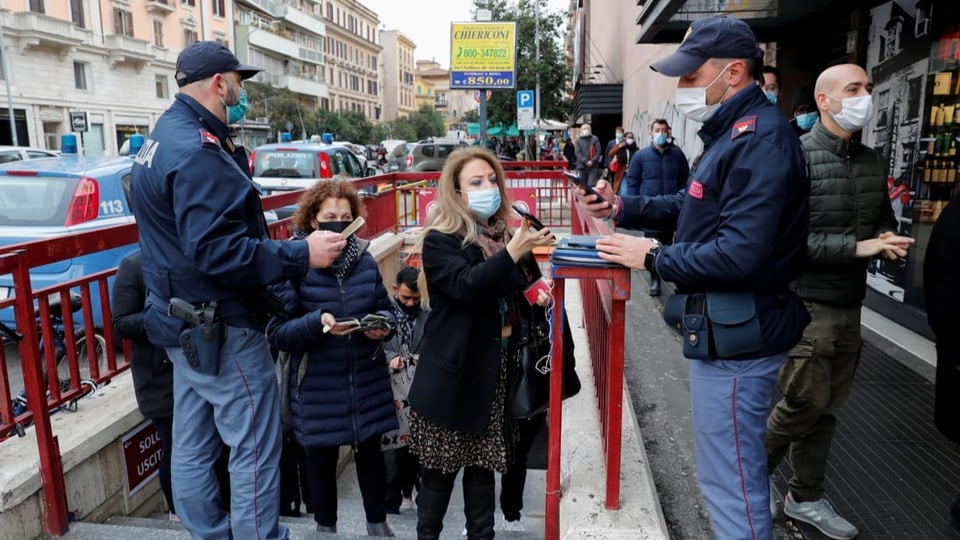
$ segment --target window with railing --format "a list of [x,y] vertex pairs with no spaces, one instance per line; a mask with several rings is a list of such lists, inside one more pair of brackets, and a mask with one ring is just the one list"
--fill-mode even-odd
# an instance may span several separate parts
[[226,17],[225,0],[213,0],[212,7],[213,15],[219,17]]
[[131,12],[123,9],[115,8],[114,11],[114,33],[131,37],[134,35],[133,22],[133,16]]

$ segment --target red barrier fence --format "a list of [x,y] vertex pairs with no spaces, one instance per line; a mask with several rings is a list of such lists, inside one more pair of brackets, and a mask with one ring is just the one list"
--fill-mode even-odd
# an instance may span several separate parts
[[[13,285],[6,298],[0,299],[0,310],[9,308],[13,310],[16,331],[23,336],[18,343],[18,352],[22,366],[27,409],[15,417],[11,400],[17,392],[12,393],[5,348],[0,347],[0,441],[14,433],[23,434],[23,427],[32,423],[35,428],[44,494],[44,529],[50,535],[61,535],[67,531],[68,513],[59,443],[51,428],[50,411],[71,404],[92,390],[128,368],[127,355],[118,357],[118,341],[113,334],[109,301],[110,278],[117,272],[114,268],[37,290],[31,290],[30,269],[92,253],[128,246],[139,241],[136,224],[128,224],[8,246],[0,248],[0,275],[12,274]],[[368,213],[366,226],[360,234],[368,238],[410,226],[423,225],[416,190],[433,184],[439,176],[438,172],[388,174],[354,181],[363,193]],[[571,226],[569,188],[561,174],[562,162],[506,162],[508,188],[527,190],[541,220],[551,227]],[[270,210],[298,203],[301,192],[291,192],[263,198],[264,209]],[[292,227],[288,218],[269,225],[271,238],[290,238]],[[71,309],[71,294],[80,294],[81,307],[76,318]],[[62,328],[55,328],[51,321],[55,309],[61,309]],[[61,355],[53,344],[63,342]],[[54,308],[50,302],[58,299],[60,308]],[[557,170],[529,170],[546,166]],[[95,312],[103,325],[95,325]],[[414,188],[408,184],[419,182]]]
[[[553,336],[563,335],[562,323],[565,279],[579,279],[584,311],[583,316],[588,339],[597,401],[606,469],[605,492],[605,507],[609,510],[619,509],[620,479],[625,312],[625,303],[630,297],[630,269],[623,267],[610,268],[566,267],[553,266],[551,271],[554,281]],[[560,469],[562,416],[563,339],[554,339],[551,359],[547,480],[546,493],[546,526],[545,537],[549,540],[559,540]],[[572,206],[573,218],[571,229],[573,234],[607,235],[611,232],[605,223],[586,216],[584,211],[575,202]]]

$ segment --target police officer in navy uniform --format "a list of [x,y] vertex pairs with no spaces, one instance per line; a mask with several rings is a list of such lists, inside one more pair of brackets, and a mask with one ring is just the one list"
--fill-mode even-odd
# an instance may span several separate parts
[[[135,158],[132,181],[132,201],[138,223],[148,297],[143,319],[151,343],[164,348],[174,365],[173,488],[178,515],[194,538],[287,538],[288,530],[278,524],[279,462],[281,439],[278,392],[273,364],[264,333],[269,296],[264,291],[268,285],[307,274],[308,268],[329,267],[346,244],[340,234],[317,231],[301,243],[269,240],[257,188],[250,178],[246,153],[231,142],[227,125],[242,118],[246,103],[242,82],[261,70],[241,64],[227,48],[215,42],[196,42],[179,53],[175,75],[180,91]],[[193,369],[179,343],[189,323],[167,314],[170,298],[180,298],[198,307],[216,304],[217,319],[224,324],[218,366],[213,375]],[[220,450],[220,437],[230,448],[231,505],[229,511],[221,506],[212,466]],[[323,330],[317,313],[317,332]]]
[[707,358],[690,360],[690,385],[698,480],[718,539],[771,539],[772,533],[765,446],[766,418],[779,369],[810,319],[801,301],[787,286],[802,271],[806,258],[809,182],[799,141],[790,126],[760,89],[762,55],[751,29],[741,20],[716,16],[695,22],[676,52],[652,64],[651,68],[665,76],[680,77],[674,105],[690,119],[704,123],[699,133],[705,148],[685,190],[672,197],[615,197],[606,182],[597,187],[601,195],[614,204],[598,203],[590,195],[588,209],[595,217],[612,217],[618,225],[639,226],[677,221],[675,244],[661,247],[652,239],[616,234],[596,242],[602,258],[634,268],[655,270],[664,280],[676,282],[678,294],[704,294],[708,308],[721,291],[743,303],[734,307],[744,313],[754,311],[759,329],[745,354],[721,356],[716,352],[716,325]]

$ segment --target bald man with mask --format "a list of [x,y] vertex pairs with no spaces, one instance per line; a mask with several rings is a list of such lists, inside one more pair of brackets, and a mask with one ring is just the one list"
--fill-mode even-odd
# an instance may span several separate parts
[[[893,260],[905,256],[914,239],[897,235],[886,184],[886,163],[877,152],[853,139],[855,134],[865,127],[873,115],[872,82],[864,70],[857,65],[847,64],[830,67],[818,77],[814,95],[821,119],[801,139],[811,181],[809,236],[807,241],[808,265],[791,287],[803,300],[812,318],[798,345],[791,350],[787,361],[781,369],[778,384],[783,394],[768,418],[766,443],[769,469],[772,473],[788,452],[793,472],[783,504],[786,515],[815,526],[826,536],[836,539],[851,539],[859,535],[856,527],[839,515],[824,497],[824,481],[827,459],[836,424],[835,414],[849,395],[861,350],[860,315],[866,287],[865,276],[868,263],[874,256]],[[771,512],[777,512],[771,496]]]

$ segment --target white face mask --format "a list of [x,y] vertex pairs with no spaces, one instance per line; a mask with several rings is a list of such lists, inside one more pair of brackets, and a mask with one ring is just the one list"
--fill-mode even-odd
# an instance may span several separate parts
[[711,105],[707,105],[706,100],[706,94],[708,89],[719,80],[726,71],[730,64],[727,64],[713,81],[704,87],[684,88],[677,88],[675,98],[675,104],[680,113],[692,120],[702,122],[709,120],[720,106],[726,94],[729,90],[729,86],[716,104]]
[[838,99],[828,94],[824,95],[841,103],[841,111],[836,114],[831,113],[834,119],[841,128],[852,133],[860,130],[864,128],[872,117],[874,113],[874,107],[871,94],[862,96]]

